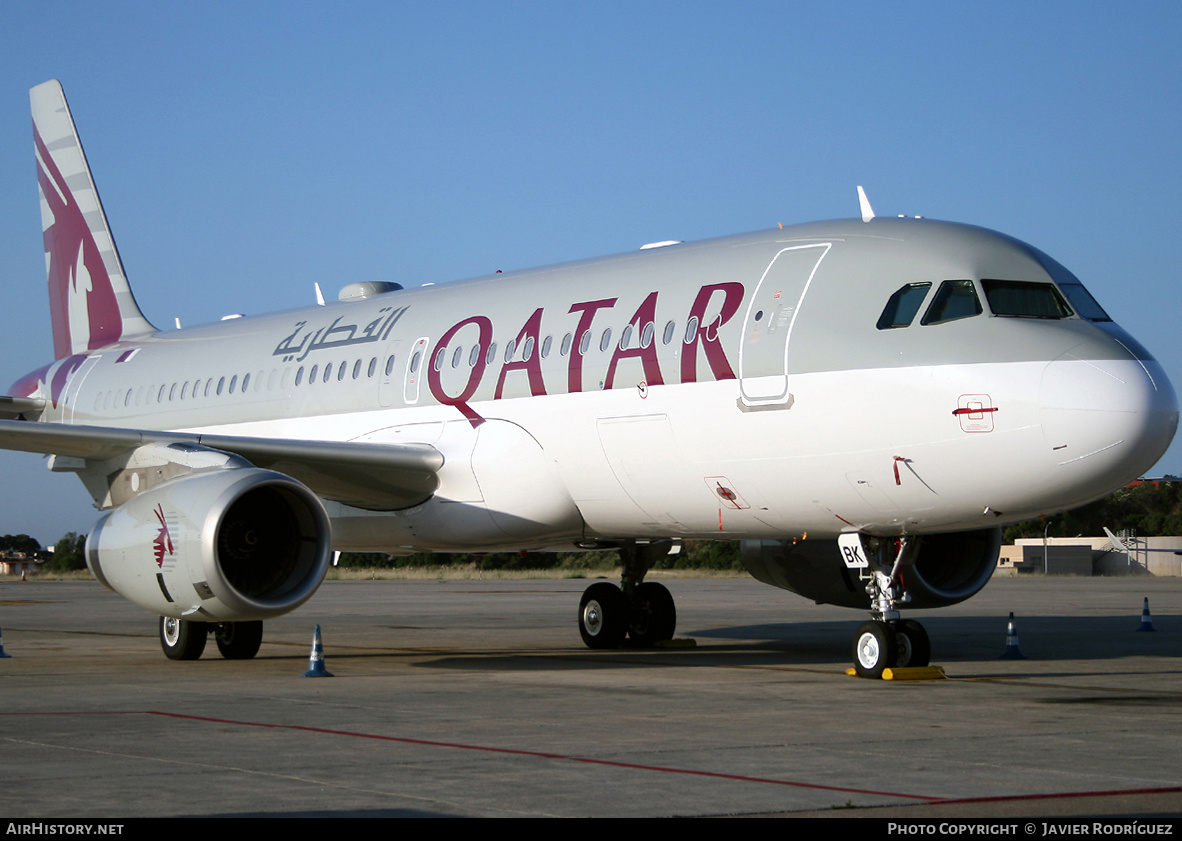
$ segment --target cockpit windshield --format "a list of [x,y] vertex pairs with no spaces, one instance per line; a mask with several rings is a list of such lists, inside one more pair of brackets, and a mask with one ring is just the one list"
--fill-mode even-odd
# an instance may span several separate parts
[[982,308],[971,280],[947,280],[942,282],[921,321],[922,325],[938,324],[982,314]]
[[1071,316],[1073,311],[1053,284],[1049,283],[1005,280],[983,279],[982,284],[989,307],[995,316],[1004,316],[1049,319],[1059,319]]
[[1051,277],[1077,313],[1086,320],[1102,322],[1112,320],[1086,289],[1074,274],[1053,258],[1036,248],[1026,246]]

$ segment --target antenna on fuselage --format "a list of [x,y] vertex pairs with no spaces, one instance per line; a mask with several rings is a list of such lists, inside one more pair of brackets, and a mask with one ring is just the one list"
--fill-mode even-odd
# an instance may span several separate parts
[[862,221],[867,223],[873,219],[875,215],[862,186],[860,184],[857,188]]
[[318,305],[322,307],[326,305],[325,299],[322,292],[321,288],[318,282],[315,282],[314,284],[316,300]]

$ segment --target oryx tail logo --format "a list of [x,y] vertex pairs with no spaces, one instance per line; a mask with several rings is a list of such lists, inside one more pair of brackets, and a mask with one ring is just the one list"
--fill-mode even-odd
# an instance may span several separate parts
[[153,541],[155,559],[158,567],[162,567],[165,555],[172,556],[175,552],[168,524],[163,511],[162,505],[158,504],[154,512],[160,524],[159,532]]
[[98,245],[81,207],[35,125],[34,130],[39,185],[45,205],[53,220],[44,230],[45,251],[48,256],[48,277],[56,359],[61,359],[75,353],[104,346],[119,340],[123,325],[113,286]]

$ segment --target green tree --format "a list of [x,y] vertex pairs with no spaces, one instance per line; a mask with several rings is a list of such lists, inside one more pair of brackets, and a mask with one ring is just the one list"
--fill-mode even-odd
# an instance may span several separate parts
[[18,535],[6,535],[0,536],[0,553],[22,553],[31,558],[42,550],[37,540],[26,534]]
[[59,540],[55,546],[52,559],[47,566],[49,570],[60,572],[86,569],[85,550],[86,535],[79,535],[73,532],[69,532]]
[[1046,521],[1050,519],[1049,537],[1101,536],[1105,527],[1115,532],[1127,529],[1135,530],[1139,536],[1173,535],[1182,534],[1182,480],[1163,480],[1134,483],[1092,503],[1070,511],[1052,515],[1042,520],[1027,521],[1007,528],[1004,535],[1009,542],[1017,538],[1042,537]]

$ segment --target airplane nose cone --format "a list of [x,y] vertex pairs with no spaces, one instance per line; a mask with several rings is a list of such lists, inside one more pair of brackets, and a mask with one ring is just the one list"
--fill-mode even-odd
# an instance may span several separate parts
[[1079,491],[1080,504],[1101,496],[1137,478],[1154,465],[1170,445],[1178,425],[1179,414],[1176,394],[1160,365],[1150,357],[1140,358],[1129,353],[1124,359],[1085,358],[1068,351],[1045,367],[1041,384],[1042,424],[1053,464],[1061,471],[1060,478],[1069,478]]

